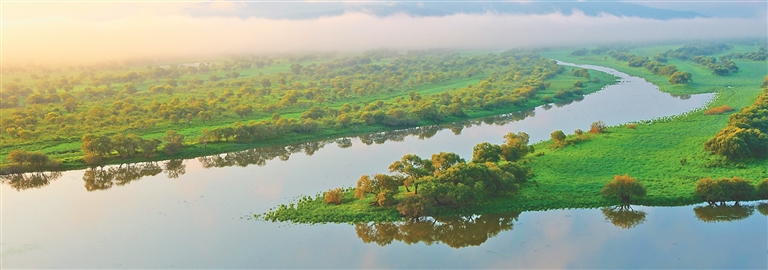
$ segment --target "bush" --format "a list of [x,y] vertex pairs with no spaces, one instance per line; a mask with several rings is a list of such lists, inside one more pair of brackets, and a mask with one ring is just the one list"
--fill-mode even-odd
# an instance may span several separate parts
[[431,204],[421,196],[416,194],[412,194],[406,196],[396,207],[401,216],[411,219],[415,219],[424,216],[428,215],[431,209]]
[[565,146],[566,142],[566,136],[563,131],[560,130],[556,130],[550,134],[551,138],[553,141],[553,147],[560,148]]
[[343,195],[343,190],[340,188],[335,188],[337,189],[332,189],[325,192],[324,197],[324,202],[328,204],[333,204],[337,205],[341,204],[341,202]]
[[631,124],[627,124],[626,127],[626,128],[630,129],[634,129],[636,128],[636,124],[632,123]]
[[768,178],[767,178],[763,180],[757,185],[756,192],[757,199],[768,199]]
[[604,133],[606,128],[606,124],[605,123],[601,121],[596,121],[598,122],[594,122],[591,124],[589,133],[595,134]]
[[695,194],[710,204],[714,204],[718,202],[722,204],[726,201],[734,201],[738,204],[739,201],[749,200],[754,197],[755,192],[755,188],[742,178],[736,177],[731,178],[721,178],[716,181],[710,178],[704,178],[696,182]]
[[647,191],[645,187],[634,179],[627,175],[616,175],[612,181],[607,183],[601,192],[604,197],[610,199],[620,199],[622,203],[629,204],[633,197],[643,197],[646,195]]

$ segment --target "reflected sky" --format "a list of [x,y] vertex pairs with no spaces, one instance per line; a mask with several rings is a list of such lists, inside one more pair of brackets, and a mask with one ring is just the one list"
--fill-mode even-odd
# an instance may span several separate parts
[[205,160],[194,159],[121,167],[146,168],[139,181],[135,171],[120,172],[120,181],[111,178],[112,188],[87,192],[84,170],[63,172],[57,180],[46,182],[43,188],[18,189],[2,184],[3,267],[12,268],[387,268],[659,268],[764,268],[766,264],[766,216],[756,214],[732,223],[704,223],[695,218],[693,207],[667,208],[633,207],[646,213],[645,221],[629,229],[614,226],[599,209],[528,212],[520,214],[511,229],[502,231],[480,244],[457,249],[445,244],[405,243],[396,241],[384,246],[362,243],[352,224],[298,225],[252,221],[247,218],[298,197],[352,184],[362,174],[387,173],[387,165],[408,153],[424,156],[450,150],[468,158],[473,145],[485,141],[500,143],[507,132],[528,132],[533,142],[546,139],[553,130],[560,129],[569,133],[578,128],[587,129],[592,122],[601,120],[610,125],[677,114],[703,106],[713,95],[694,95],[684,100],[672,97],[641,79],[623,75],[621,82],[572,104],[534,109],[532,117],[499,125],[482,124],[464,128],[456,135],[458,128],[424,132],[422,136],[406,135],[378,144],[362,143],[375,138],[352,138],[338,146],[329,145],[288,155],[278,155],[242,166],[234,159],[233,166],[207,166]]

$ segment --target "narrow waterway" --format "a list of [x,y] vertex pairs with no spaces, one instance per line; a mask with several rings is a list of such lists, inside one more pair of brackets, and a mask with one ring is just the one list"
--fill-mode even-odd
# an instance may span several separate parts
[[[391,162],[410,152],[424,157],[444,150],[469,157],[473,145],[485,141],[501,143],[506,132],[528,132],[533,142],[546,139],[553,130],[587,129],[592,122],[601,120],[610,125],[676,115],[702,106],[712,99],[712,94],[675,97],[661,92],[652,83],[608,68],[588,66],[621,77],[619,82],[570,104],[553,104],[525,112],[450,125],[429,127],[350,138],[254,150],[189,160],[121,165],[51,174],[28,175],[2,185],[2,268],[367,268],[516,268],[527,267],[644,268],[765,267],[768,238],[766,220],[756,203],[747,210],[738,209],[732,222],[704,222],[693,206],[669,208],[637,207],[630,210],[590,209],[516,213],[499,216],[483,216],[438,220],[427,223],[299,225],[248,220],[251,216],[302,195],[312,195],[331,188],[352,185],[361,174],[384,173]],[[445,230],[461,227],[466,230]]]

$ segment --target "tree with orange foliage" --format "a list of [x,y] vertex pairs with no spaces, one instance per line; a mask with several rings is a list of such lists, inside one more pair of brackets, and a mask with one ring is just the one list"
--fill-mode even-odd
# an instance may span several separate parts
[[629,204],[633,197],[643,197],[646,195],[647,191],[645,187],[634,179],[628,175],[616,175],[612,181],[607,183],[602,190],[602,195],[607,198],[620,199],[622,203]]

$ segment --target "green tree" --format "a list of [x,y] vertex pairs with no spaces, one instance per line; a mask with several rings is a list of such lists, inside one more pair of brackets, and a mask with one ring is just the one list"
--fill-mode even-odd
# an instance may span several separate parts
[[432,160],[426,160],[414,154],[407,154],[402,157],[401,160],[393,162],[388,168],[390,172],[396,172],[403,176],[403,182],[407,192],[410,186],[414,186],[414,193],[418,193],[418,184],[417,180],[428,175],[432,175],[435,170],[431,161]]
[[672,84],[685,84],[692,80],[692,74],[687,72],[685,72],[675,71],[669,78],[669,83]]
[[556,130],[550,134],[551,138],[553,142],[553,146],[559,148],[564,147],[566,143],[566,136],[563,131],[560,130]]
[[486,142],[477,144],[473,148],[473,156],[472,163],[498,162],[500,160],[501,150],[500,146]]
[[253,107],[251,105],[247,104],[241,104],[234,108],[233,111],[241,118],[249,114],[253,111]]
[[179,134],[174,130],[167,130],[166,135],[162,137],[166,143],[162,150],[169,155],[173,155],[177,153],[183,146],[184,135]]

